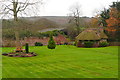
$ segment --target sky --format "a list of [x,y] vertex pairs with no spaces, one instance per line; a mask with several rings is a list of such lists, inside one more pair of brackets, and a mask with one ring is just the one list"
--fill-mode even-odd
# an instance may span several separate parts
[[91,17],[95,15],[96,13],[97,12],[103,10],[104,8],[108,8],[110,4],[112,4],[113,1],[120,1],[120,0],[47,0],[44,5],[45,6],[42,6],[40,14],[42,16],[66,16],[69,12],[70,14],[70,12],[69,8],[73,5],[77,3],[81,6],[82,15],[80,16],[86,16]]
[[[97,13],[101,12],[104,8],[109,8],[109,5],[113,4],[111,3],[113,2],[120,1],[120,0],[43,0],[43,4],[44,3],[42,6],[38,4],[37,6],[36,4],[36,11],[34,7],[34,10],[33,7],[26,9],[26,11],[28,14],[29,15],[22,14],[24,15],[20,14],[17,16],[21,17],[22,15],[22,17],[37,16],[67,16],[70,12],[71,5],[72,6],[76,4],[80,5],[81,6],[80,11],[82,12],[81,16],[94,17]],[[8,1],[10,0],[6,0],[6,1],[5,4],[9,4]],[[19,0],[21,3],[21,1],[25,2],[27,0]],[[32,2],[36,1],[38,0],[29,0]],[[5,18],[9,18],[9,14],[8,17],[7,16],[7,15],[4,16],[7,17]],[[5,1],[5,0],[3,0],[1,1]],[[38,14],[33,14],[36,13]]]

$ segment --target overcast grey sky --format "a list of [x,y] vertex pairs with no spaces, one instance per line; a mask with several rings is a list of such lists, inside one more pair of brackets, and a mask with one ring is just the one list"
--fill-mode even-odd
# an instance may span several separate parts
[[[69,10],[71,6],[77,3],[81,6],[82,14],[81,16],[86,16],[90,17],[95,16],[96,12],[103,10],[104,8],[108,8],[110,4],[111,6],[112,2],[116,1],[120,1],[120,0],[42,0],[44,1],[44,5],[41,6],[37,5],[37,8],[41,10],[40,11],[36,10],[34,12],[39,14],[35,15],[36,16],[67,16],[68,13],[70,13],[70,10]],[[29,15],[30,13],[29,17],[30,15],[32,16],[33,9],[30,10],[29,8],[28,11],[26,9],[26,13],[27,11]],[[38,0],[29,0],[32,2],[36,1]],[[18,1],[22,1],[22,2],[26,0],[20,0]],[[1,1],[6,1],[4,0],[0,0]],[[23,17],[26,15],[21,16]],[[5,16],[5,17],[9,18],[6,16]],[[9,0],[5,0],[7,1]]]
[[96,12],[103,9],[104,8],[108,8],[110,4],[114,1],[120,1],[118,0],[47,0],[47,1],[44,6],[43,6],[41,10],[41,14],[39,15],[44,16],[66,16],[69,12],[69,10],[70,6],[76,3],[79,3],[81,6],[82,12],[82,16],[90,16],[88,17],[94,16]]

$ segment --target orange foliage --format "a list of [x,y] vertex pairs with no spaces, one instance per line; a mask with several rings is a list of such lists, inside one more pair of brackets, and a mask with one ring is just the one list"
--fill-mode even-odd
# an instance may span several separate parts
[[112,31],[113,32],[117,30],[115,27],[119,25],[117,24],[120,24],[120,18],[118,17],[118,13],[120,13],[120,12],[118,12],[115,8],[111,8],[110,11],[109,16],[110,14],[110,18],[106,20],[107,24],[108,24],[106,30],[108,31]]
[[117,30],[115,28],[111,27],[107,27],[106,30],[110,32],[115,32]]
[[120,19],[119,21],[118,19],[111,16],[110,18],[106,20],[106,21],[108,25],[107,26],[109,27],[116,26],[120,23]]

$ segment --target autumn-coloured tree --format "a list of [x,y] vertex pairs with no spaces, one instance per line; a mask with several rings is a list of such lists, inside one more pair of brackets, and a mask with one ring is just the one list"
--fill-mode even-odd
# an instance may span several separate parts
[[118,37],[118,36],[120,32],[120,2],[116,1],[118,2],[113,2],[113,4],[109,6],[111,7],[108,9],[103,9],[105,10],[101,12],[99,22],[100,20],[101,27],[102,25],[105,29],[105,33],[106,32],[108,36],[110,41],[118,41],[119,39],[120,42],[120,39]]
[[110,18],[106,20],[107,24],[107,26],[106,30],[109,31],[115,31],[119,28],[120,24],[120,20],[119,15],[120,12],[115,8],[110,8],[110,13],[109,11]]
[[117,8],[110,8],[110,13],[109,11],[110,18],[106,20],[107,25],[106,30],[107,31],[109,35],[112,40],[114,39],[116,41],[117,40],[118,42],[119,39],[118,34],[119,36],[120,28],[120,11],[117,10]]

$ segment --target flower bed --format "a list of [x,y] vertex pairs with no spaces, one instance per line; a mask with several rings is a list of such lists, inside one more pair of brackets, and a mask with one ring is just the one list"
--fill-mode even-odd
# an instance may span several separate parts
[[29,57],[36,56],[38,55],[33,52],[26,53],[24,52],[12,52],[10,53],[4,53],[1,55],[12,57]]

